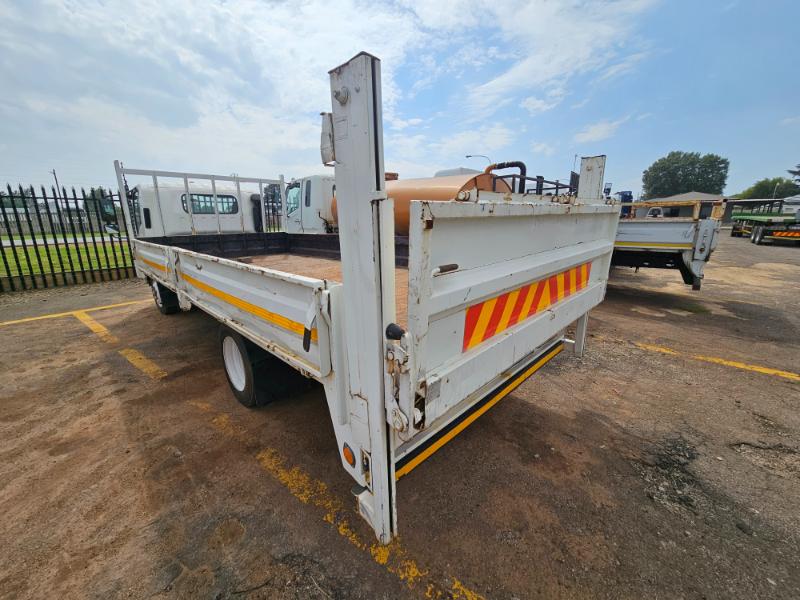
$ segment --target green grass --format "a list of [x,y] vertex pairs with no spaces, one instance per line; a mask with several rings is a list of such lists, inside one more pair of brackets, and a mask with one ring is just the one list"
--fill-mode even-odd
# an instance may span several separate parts
[[[49,245],[49,253],[52,264],[53,272],[58,273],[62,272],[62,263],[64,272],[80,271],[82,262],[84,271],[120,267],[132,264],[129,250],[126,243],[97,243],[97,254],[93,245],[90,241],[86,247],[71,245]],[[5,261],[0,262],[0,277],[20,275],[16,264],[18,259],[23,275],[37,274],[41,273],[35,250],[30,244],[27,249],[28,260],[19,242],[16,248],[16,260],[12,249],[4,245],[3,250],[10,269],[10,273],[6,270]],[[50,273],[50,266],[44,246],[40,244],[37,250],[45,273]],[[73,264],[70,268],[70,258]],[[106,252],[109,257],[106,261]]]

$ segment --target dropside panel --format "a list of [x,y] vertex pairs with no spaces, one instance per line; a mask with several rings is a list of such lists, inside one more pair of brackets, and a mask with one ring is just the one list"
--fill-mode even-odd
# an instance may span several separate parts
[[603,299],[618,216],[618,207],[602,205],[568,205],[545,203],[513,203],[483,204],[451,202],[427,203],[413,202],[411,211],[408,317],[416,365],[405,407],[410,412],[416,394],[424,398],[424,428],[437,428],[439,418],[446,421],[462,408],[477,401],[486,388],[500,384],[514,373],[515,366],[523,363],[546,345],[557,342],[565,328],[595,306]]

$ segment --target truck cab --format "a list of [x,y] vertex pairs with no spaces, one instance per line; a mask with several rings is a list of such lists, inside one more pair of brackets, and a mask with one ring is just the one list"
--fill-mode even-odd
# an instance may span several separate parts
[[327,175],[314,175],[290,181],[286,189],[286,218],[285,225],[287,233],[331,233],[335,231],[334,219],[331,210],[331,206],[335,191],[335,177]]

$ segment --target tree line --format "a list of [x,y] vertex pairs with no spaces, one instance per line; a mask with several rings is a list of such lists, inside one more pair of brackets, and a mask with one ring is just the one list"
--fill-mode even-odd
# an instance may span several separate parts
[[[727,181],[729,166],[729,160],[711,152],[703,155],[697,152],[673,151],[656,161],[643,172],[643,199],[661,198],[688,192],[700,192],[712,194],[722,194]],[[742,199],[755,198],[782,198],[800,194],[800,163],[795,168],[786,170],[793,177],[768,177],[758,181],[735,196]]]

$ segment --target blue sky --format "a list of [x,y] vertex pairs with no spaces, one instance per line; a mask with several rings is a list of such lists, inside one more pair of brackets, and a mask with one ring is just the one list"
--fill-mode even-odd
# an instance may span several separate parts
[[714,152],[731,159],[727,193],[736,193],[762,177],[780,176],[800,161],[800,2],[785,0],[750,1],[618,0],[607,2],[536,0],[527,2],[467,0],[371,2],[193,2],[189,0],[0,2],[0,81],[0,182],[49,183],[48,170],[56,168],[63,183],[76,185],[109,184],[113,179],[112,161],[118,157],[131,167],[295,177],[324,171],[319,162],[319,111],[329,109],[327,70],[363,49],[383,59],[386,168],[406,177],[425,176],[445,167],[485,165],[483,159],[464,159],[465,154],[487,154],[494,160],[525,160],[530,174],[567,179],[575,155],[607,154],[606,179],[617,189],[641,190],[641,171],[670,150]]

